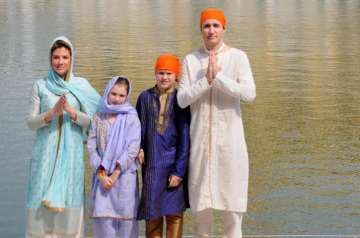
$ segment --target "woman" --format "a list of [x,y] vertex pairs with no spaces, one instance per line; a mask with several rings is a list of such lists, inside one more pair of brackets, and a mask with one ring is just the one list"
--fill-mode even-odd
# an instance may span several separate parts
[[65,37],[58,37],[52,42],[50,53],[50,68],[46,77],[35,82],[33,88],[31,100],[32,106],[27,122],[30,129],[36,130],[36,137],[32,155],[27,198],[28,220],[26,237],[81,237],[83,233],[82,225],[83,221],[84,171],[83,154],[83,132],[89,127],[90,119],[96,111],[100,96],[86,79],[74,76],[72,72],[74,53],[71,42]]

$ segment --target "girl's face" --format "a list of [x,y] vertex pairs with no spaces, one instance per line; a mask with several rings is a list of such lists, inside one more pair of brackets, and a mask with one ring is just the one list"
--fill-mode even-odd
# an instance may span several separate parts
[[115,84],[111,90],[110,91],[107,99],[109,104],[114,105],[118,105],[122,104],[126,101],[127,95],[127,89],[126,85],[119,84]]
[[61,47],[56,49],[52,52],[51,61],[51,65],[54,71],[61,77],[65,79],[67,73],[71,65],[71,55],[70,51],[66,48],[65,47]]
[[162,92],[164,92],[168,90],[172,87],[174,86],[176,80],[176,76],[174,72],[167,70],[160,70],[156,72],[155,77],[156,75],[156,80],[157,88]]

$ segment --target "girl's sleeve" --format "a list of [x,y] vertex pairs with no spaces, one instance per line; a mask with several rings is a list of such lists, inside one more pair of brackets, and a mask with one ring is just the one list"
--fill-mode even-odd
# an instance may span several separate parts
[[40,102],[40,98],[38,94],[38,87],[36,83],[33,86],[31,93],[30,102],[30,108],[29,113],[27,119],[27,125],[30,129],[35,130],[39,129],[40,128],[48,125],[51,123],[46,123],[44,120],[44,116],[45,112],[41,114]]
[[136,159],[139,152],[140,145],[141,139],[141,127],[140,122],[137,115],[133,115],[132,117],[131,115],[130,122],[126,130],[128,132],[126,136],[126,142],[127,148],[126,150],[116,162],[120,165],[120,169],[122,173],[129,169],[133,164],[134,160]]
[[192,104],[200,98],[206,91],[210,89],[211,86],[209,84],[205,76],[195,81],[191,81],[190,76],[189,68],[187,60],[187,58],[185,58],[182,65],[181,76],[181,78],[177,94],[177,98],[178,104],[181,108],[184,108]]
[[248,58],[245,53],[242,52],[239,59],[237,63],[237,67],[239,70],[238,75],[235,75],[236,79],[229,78],[220,71],[217,75],[213,86],[218,88],[225,93],[229,95],[245,102],[251,102],[255,99],[256,95],[256,89],[251,69],[250,64]]
[[95,116],[91,122],[90,130],[89,131],[87,143],[88,155],[91,167],[93,172],[96,172],[101,162],[101,158],[98,152],[97,147],[97,125],[98,121]]
[[186,109],[181,109],[177,104],[175,107],[176,111],[175,118],[176,125],[178,132],[179,137],[177,147],[175,167],[173,172],[170,174],[183,178],[186,172],[190,151],[190,132],[189,134],[190,126],[190,108],[188,107],[184,108]]

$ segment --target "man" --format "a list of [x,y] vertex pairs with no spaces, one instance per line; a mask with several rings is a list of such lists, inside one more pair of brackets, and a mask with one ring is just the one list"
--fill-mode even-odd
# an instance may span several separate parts
[[240,100],[247,102],[253,101],[256,96],[255,85],[247,56],[243,51],[227,46],[223,40],[226,29],[226,19],[223,13],[215,8],[206,9],[201,13],[200,26],[204,47],[186,56],[183,63],[181,80],[177,96],[180,107],[191,106],[191,124],[190,129],[191,145],[189,167],[189,184],[190,206],[194,215],[196,237],[210,237],[213,210],[221,210],[224,218],[224,229],[225,237],[238,238],[242,236],[241,226],[243,213],[246,212],[247,205],[248,175],[249,171],[247,150],[242,121],[242,113],[240,107]]

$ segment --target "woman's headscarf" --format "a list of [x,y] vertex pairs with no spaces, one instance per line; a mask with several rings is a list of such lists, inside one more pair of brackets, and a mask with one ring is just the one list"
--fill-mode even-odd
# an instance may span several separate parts
[[[91,118],[97,109],[100,97],[96,90],[84,79],[76,80],[77,78],[73,75],[72,71],[74,60],[74,50],[72,45],[68,38],[62,36],[55,38],[51,45],[50,49],[58,40],[64,42],[71,50],[71,64],[69,70],[67,74],[66,81],[62,78],[54,71],[52,67],[49,68],[48,74],[46,80],[46,87],[53,93],[57,95],[65,94],[69,92],[75,96],[79,102],[83,111],[87,113]],[[51,49],[50,52],[50,65],[51,67],[51,53]]]
[[[127,159],[127,143],[125,139],[126,135],[134,134],[135,132],[131,130],[129,126],[128,126],[131,121],[129,118],[129,115],[137,115],[136,109],[130,104],[131,86],[130,81],[126,77],[116,76],[110,80],[105,89],[104,94],[102,97],[99,111],[101,116],[104,117],[110,114],[116,114],[117,116],[115,121],[111,127],[110,135],[109,135],[104,153],[101,164],[105,169],[107,173],[112,173],[116,166],[116,162],[122,163],[121,162]],[[119,105],[112,105],[108,103],[108,96],[111,90],[119,79],[126,80],[129,86],[128,90],[128,94],[126,98],[125,102]]]

